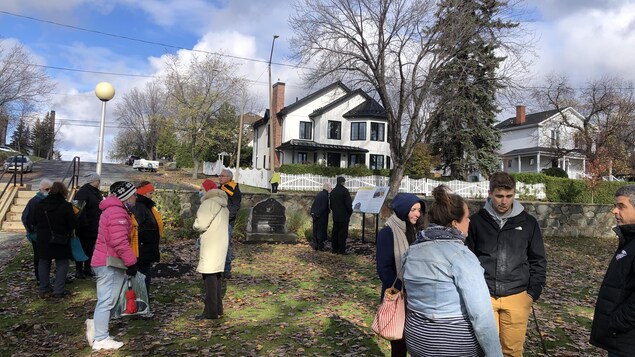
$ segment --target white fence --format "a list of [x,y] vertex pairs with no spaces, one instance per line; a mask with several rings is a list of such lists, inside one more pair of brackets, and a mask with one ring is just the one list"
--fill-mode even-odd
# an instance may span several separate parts
[[[454,192],[464,197],[473,198],[487,198],[490,183],[486,181],[479,182],[449,181],[439,181],[428,179],[411,179],[405,175],[401,182],[399,191],[429,196],[434,188],[441,184],[445,184]],[[324,183],[329,182],[334,187],[336,183],[336,177],[327,177],[311,174],[294,175],[281,173],[281,182],[279,186],[279,190],[296,191],[320,191]],[[269,171],[262,169],[240,169],[238,183],[263,188],[269,188]],[[353,177],[344,175],[346,179],[346,187],[351,191],[356,191],[363,187],[389,186],[389,177],[375,176]],[[530,196],[540,199],[546,198],[544,184],[529,184],[517,183],[517,191],[519,195]],[[235,168],[229,169],[236,175]]]

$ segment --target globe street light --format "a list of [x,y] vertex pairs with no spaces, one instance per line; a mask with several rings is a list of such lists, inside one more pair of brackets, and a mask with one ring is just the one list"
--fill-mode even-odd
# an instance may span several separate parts
[[98,175],[101,175],[101,171],[103,150],[104,134],[105,120],[106,102],[110,100],[114,97],[115,93],[115,89],[110,83],[106,82],[99,82],[95,88],[95,93],[98,98],[102,101],[102,105],[100,127],[99,140],[97,162],[96,171]]

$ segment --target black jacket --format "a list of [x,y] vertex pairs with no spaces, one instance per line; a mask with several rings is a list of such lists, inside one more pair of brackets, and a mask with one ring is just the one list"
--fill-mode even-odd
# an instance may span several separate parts
[[311,211],[310,212],[312,217],[317,219],[323,216],[328,216],[330,211],[329,206],[329,193],[327,190],[323,190],[317,194],[315,198],[311,207]]
[[482,209],[477,213],[471,216],[466,245],[478,258],[484,270],[485,279],[491,295],[496,297],[513,295],[525,291],[535,300],[539,298],[545,284],[547,265],[542,235],[536,219],[525,211],[508,219],[502,229],[486,209]]
[[239,184],[232,180],[227,183],[220,186],[220,189],[226,192],[228,199],[228,203],[227,207],[229,211],[229,224],[234,225],[238,211],[240,210],[241,204],[241,200],[242,196],[240,191]]
[[350,217],[353,213],[352,204],[352,199],[348,189],[341,184],[337,184],[335,188],[331,191],[330,196],[330,205],[333,217],[333,222],[345,222],[350,221]]
[[609,265],[599,291],[592,325],[590,343],[596,346],[619,355],[626,356],[632,355],[635,350],[635,224],[615,227],[615,231],[621,239],[616,252]]
[[101,212],[99,205],[103,199],[103,195],[98,189],[87,183],[79,189],[74,198],[75,200],[82,201],[86,203],[78,219],[78,226],[76,232],[78,237],[83,240],[96,242],[97,237]]
[[136,203],[132,210],[138,225],[139,255],[137,261],[140,263],[159,262],[160,258],[160,253],[159,249],[160,237],[158,225],[151,208],[156,204],[152,200],[142,195],[138,195]]
[[72,258],[70,242],[66,245],[62,245],[50,244],[51,234],[51,230],[56,233],[63,234],[70,233],[76,226],[76,218],[73,211],[71,203],[65,200],[61,194],[50,194],[35,207],[35,214],[29,216],[29,222],[31,226],[35,226],[37,231],[37,240],[36,247],[39,257],[45,259],[68,259]]

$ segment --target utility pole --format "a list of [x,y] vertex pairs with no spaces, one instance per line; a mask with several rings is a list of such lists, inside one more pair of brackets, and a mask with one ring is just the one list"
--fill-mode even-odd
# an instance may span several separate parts
[[279,36],[274,34],[271,49],[270,56],[268,64],[269,80],[269,140],[270,170],[275,170],[275,129],[274,120],[277,119],[273,109],[272,87],[271,70],[272,57],[275,41]]
[[241,111],[239,123],[238,142],[238,147],[237,151],[235,181],[238,182],[240,166],[241,146],[242,135],[243,129],[243,119],[245,107],[245,92],[243,88],[242,96]]

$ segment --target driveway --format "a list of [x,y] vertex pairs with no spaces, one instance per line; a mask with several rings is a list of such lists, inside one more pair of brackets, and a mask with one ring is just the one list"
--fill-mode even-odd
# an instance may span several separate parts
[[[34,164],[33,172],[24,174],[23,181],[26,184],[31,184],[33,188],[37,187],[42,179],[46,177],[54,181],[65,179],[64,182],[68,182],[72,172],[71,161],[42,160]],[[143,178],[154,182],[153,177],[160,177],[163,173],[140,173],[132,169],[132,167],[121,164],[102,163],[102,175],[101,186],[106,188],[116,181],[127,181],[136,182],[141,181],[140,174]],[[191,185],[181,184],[176,183],[157,183],[154,187],[165,189],[192,189]],[[82,162],[80,165],[80,176],[87,172],[96,171],[96,163],[90,162]],[[9,179],[5,175],[3,182]],[[80,177],[80,185],[82,184]]]

